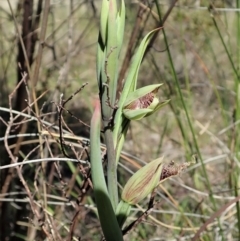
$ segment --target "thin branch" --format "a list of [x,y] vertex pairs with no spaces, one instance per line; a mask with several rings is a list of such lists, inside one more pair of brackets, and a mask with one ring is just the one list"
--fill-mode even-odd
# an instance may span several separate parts
[[60,96],[59,114],[58,117],[59,125],[60,141],[61,149],[64,155],[65,156],[69,158],[70,158],[66,152],[65,151],[64,147],[63,147],[62,126],[62,114],[64,106],[71,100],[72,100],[74,96],[78,94],[88,83],[84,83],[81,87],[68,98],[64,101],[63,100],[63,95]]
[[[41,217],[35,206],[34,201],[32,197],[31,193],[25,180],[23,177],[19,166],[15,167],[17,168],[17,172],[21,182],[22,182],[23,185],[27,193],[29,200],[29,204],[30,202],[31,209],[35,216],[37,217],[38,221],[41,221]],[[43,231],[46,236],[46,237],[51,238],[51,236],[49,232],[47,230],[44,223],[43,223],[40,225]],[[17,158],[13,161],[16,162],[17,162]]]
[[29,160],[22,162],[17,162],[10,164],[2,166],[0,166],[0,170],[14,167],[22,165],[31,164],[41,162],[58,161],[62,161],[67,162],[67,161],[79,163],[80,162],[82,164],[89,164],[89,162],[82,160],[72,159],[64,158],[60,158],[56,157],[54,158],[47,158],[41,159]]

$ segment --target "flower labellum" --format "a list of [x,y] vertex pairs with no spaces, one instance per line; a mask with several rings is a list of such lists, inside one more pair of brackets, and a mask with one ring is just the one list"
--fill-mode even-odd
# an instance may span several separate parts
[[130,93],[125,102],[123,108],[123,113],[125,117],[131,120],[139,120],[146,116],[147,116],[155,112],[163,106],[169,102],[169,100],[162,102],[161,103],[156,95],[158,91],[158,90],[162,84],[154,84],[156,85],[152,85],[146,86],[135,91]]
[[161,157],[150,162],[143,167],[138,170],[128,181],[124,187],[123,189],[122,196],[121,195],[122,200],[129,204],[134,205],[138,203],[146,197],[158,186],[160,177],[162,172],[163,164],[163,157]]

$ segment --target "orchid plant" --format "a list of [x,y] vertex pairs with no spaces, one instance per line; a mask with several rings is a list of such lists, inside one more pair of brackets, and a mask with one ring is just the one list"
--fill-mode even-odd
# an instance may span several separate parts
[[[118,81],[119,56],[121,51],[124,33],[125,19],[125,7],[124,0],[103,0],[102,4],[98,42],[97,57],[97,76],[99,91],[99,100],[95,104],[95,109],[92,117],[90,137],[91,145],[91,150],[90,154],[94,192],[99,218],[104,236],[107,241],[114,240],[119,241],[123,240],[122,227],[128,216],[132,205],[134,205],[149,195],[159,184],[162,171],[164,166],[162,157],[150,162],[134,174],[126,184],[123,190],[120,202],[118,197],[117,174],[117,167],[122,149],[126,136],[130,121],[139,120],[156,112],[169,102],[168,100],[162,102],[157,98],[157,93],[162,84],[158,84],[150,85],[137,89],[137,82],[140,65],[149,42],[154,33],[157,29],[150,32],[145,36],[138,48],[133,58],[118,102],[116,101]],[[107,172],[107,183],[105,180],[104,172],[102,163],[103,155],[100,148],[100,127],[103,127],[104,139],[106,146]]]

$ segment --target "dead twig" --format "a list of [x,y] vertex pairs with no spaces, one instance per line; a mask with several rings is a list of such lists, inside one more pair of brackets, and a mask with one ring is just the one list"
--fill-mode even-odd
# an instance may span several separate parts
[[59,126],[60,142],[62,152],[66,157],[70,158],[68,154],[66,152],[63,145],[64,141],[63,142],[62,129],[62,115],[63,109],[68,102],[76,95],[81,91],[83,90],[83,88],[89,83],[84,83],[81,87],[68,98],[65,100],[63,100],[63,95],[60,96],[60,103],[58,107],[59,108],[58,112],[59,110],[58,118]]

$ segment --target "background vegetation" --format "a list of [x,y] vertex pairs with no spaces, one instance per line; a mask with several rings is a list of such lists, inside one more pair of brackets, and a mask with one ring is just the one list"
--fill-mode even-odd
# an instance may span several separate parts
[[[156,203],[150,215],[144,219],[125,236],[126,240],[240,240],[239,177],[239,154],[240,78],[239,74],[240,60],[240,1],[212,0],[178,0],[174,1],[126,1],[126,26],[122,64],[120,68],[119,87],[124,79],[130,59],[136,47],[145,34],[161,24],[160,19],[167,16],[163,29],[150,46],[141,66],[139,81],[141,86],[153,83],[164,83],[164,87],[160,89],[160,98],[172,101],[158,113],[132,124],[119,167],[119,191],[133,172],[145,163],[162,155],[168,160],[174,160],[176,164],[191,161],[192,155],[197,155],[197,162],[179,176],[170,179],[158,188]],[[92,113],[92,103],[98,94],[96,76],[96,51],[101,1],[42,1],[1,1],[0,12],[0,130],[1,192],[0,197],[1,223],[0,240],[45,240],[48,233],[54,240],[101,240],[101,234],[91,189],[86,178],[88,173],[89,125]],[[132,212],[128,222],[136,220],[147,207],[148,200],[146,200]],[[64,149],[73,160],[82,160],[82,163],[66,162],[60,143],[60,133],[64,142]],[[2,168],[17,161],[41,160],[19,167]],[[78,94],[73,95],[85,82],[89,82]],[[62,133],[59,129],[59,119],[62,119]],[[62,118],[58,117],[62,109]]]

